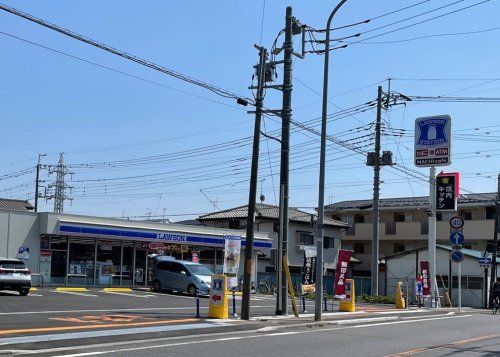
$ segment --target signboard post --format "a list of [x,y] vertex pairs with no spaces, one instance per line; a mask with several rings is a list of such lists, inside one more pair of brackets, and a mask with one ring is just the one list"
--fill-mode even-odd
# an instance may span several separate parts
[[415,122],[415,165],[418,167],[425,167],[446,166],[451,164],[451,117],[448,115],[441,115],[439,116],[434,116],[417,118]]
[[461,281],[461,262],[465,259],[461,249],[465,239],[463,232],[464,220],[461,216],[454,216],[449,220],[450,228],[450,240],[453,245],[454,249],[450,253],[450,257],[453,262],[458,264],[458,307],[461,312],[461,300],[462,296]]
[[457,199],[459,195],[459,173],[440,173],[436,178],[436,211],[457,211]]
[[[417,167],[430,167],[429,178],[429,206],[430,210],[429,219],[428,247],[429,257],[428,267],[429,283],[432,281],[435,290],[433,295],[438,297],[436,273],[436,171],[436,166],[445,166],[451,164],[451,117],[448,115],[441,115],[437,116],[421,117],[415,120],[415,135],[414,162]],[[435,298],[436,307],[439,307],[439,299]]]
[[227,277],[224,275],[212,275],[211,280],[211,286],[209,300],[209,317],[212,318],[227,319],[229,315],[228,310],[228,300],[226,291],[227,289]]

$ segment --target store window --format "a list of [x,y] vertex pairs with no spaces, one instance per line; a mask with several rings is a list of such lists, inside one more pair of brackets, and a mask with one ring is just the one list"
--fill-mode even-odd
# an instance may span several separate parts
[[[63,284],[66,275],[67,265],[67,247],[68,241],[67,237],[50,237],[50,255],[41,257],[41,264],[40,271],[47,272],[46,276],[50,274],[50,284]],[[50,264],[50,270],[47,268]]]
[[121,241],[102,240],[98,240],[97,251],[96,279],[95,284],[98,285],[108,285],[113,275],[117,275],[121,274]]
[[68,284],[76,284],[80,285],[85,284],[85,285],[93,283],[94,273],[95,239],[79,238],[70,238],[68,274]]

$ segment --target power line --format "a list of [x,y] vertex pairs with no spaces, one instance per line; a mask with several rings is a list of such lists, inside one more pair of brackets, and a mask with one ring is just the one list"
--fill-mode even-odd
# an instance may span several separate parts
[[36,17],[0,3],[0,9],[27,20],[60,33],[64,35],[95,47],[118,56],[167,75],[183,81],[206,89],[220,96],[237,100],[238,102],[243,101],[247,103],[249,102],[253,104],[253,102],[250,98],[246,98],[237,94],[194,78],[173,70],[161,65],[156,64],[150,61],[128,53],[92,39]]
[[[382,36],[399,31],[419,25],[447,16],[478,6],[491,1],[492,0],[484,0],[477,3],[464,7],[430,18],[414,23],[407,25],[391,30],[378,34],[353,42],[349,44],[345,44],[341,46],[334,47],[330,50],[336,50],[345,48],[352,45],[364,42],[368,40]],[[444,7],[452,5],[463,1],[465,0],[461,0],[445,6]],[[374,30],[370,30],[360,34],[371,32]],[[418,15],[407,19],[410,19],[421,15]],[[430,11],[435,11],[441,8],[439,8]],[[388,25],[383,27],[390,26]],[[397,23],[402,21],[398,21]]]
[[[492,28],[480,30],[462,32],[448,33],[432,34],[428,35],[409,38],[399,40],[385,41],[369,41],[357,42],[363,44],[393,44],[398,43],[409,42],[417,40],[438,37],[442,37],[459,36],[470,35],[488,32],[500,30],[500,27],[496,27]],[[343,43],[353,44],[354,42],[342,40],[337,41]]]

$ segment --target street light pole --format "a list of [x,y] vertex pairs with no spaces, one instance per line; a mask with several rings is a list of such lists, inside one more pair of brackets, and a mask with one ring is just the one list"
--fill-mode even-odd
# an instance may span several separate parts
[[333,10],[327,21],[326,30],[324,70],[323,95],[322,102],[322,117],[321,140],[319,186],[318,209],[317,236],[317,261],[315,289],[315,321],[321,321],[322,317],[323,282],[323,246],[324,224],[324,202],[325,180],[326,152],[326,137],[327,115],[328,89],[330,38],[330,30],[333,17],[340,8],[347,0],[341,0]]

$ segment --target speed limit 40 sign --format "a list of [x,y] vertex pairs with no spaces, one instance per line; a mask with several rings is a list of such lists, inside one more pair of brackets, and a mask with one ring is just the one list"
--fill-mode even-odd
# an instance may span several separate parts
[[459,229],[463,227],[464,225],[464,220],[462,217],[458,216],[455,216],[451,218],[449,222],[451,227],[457,229]]

